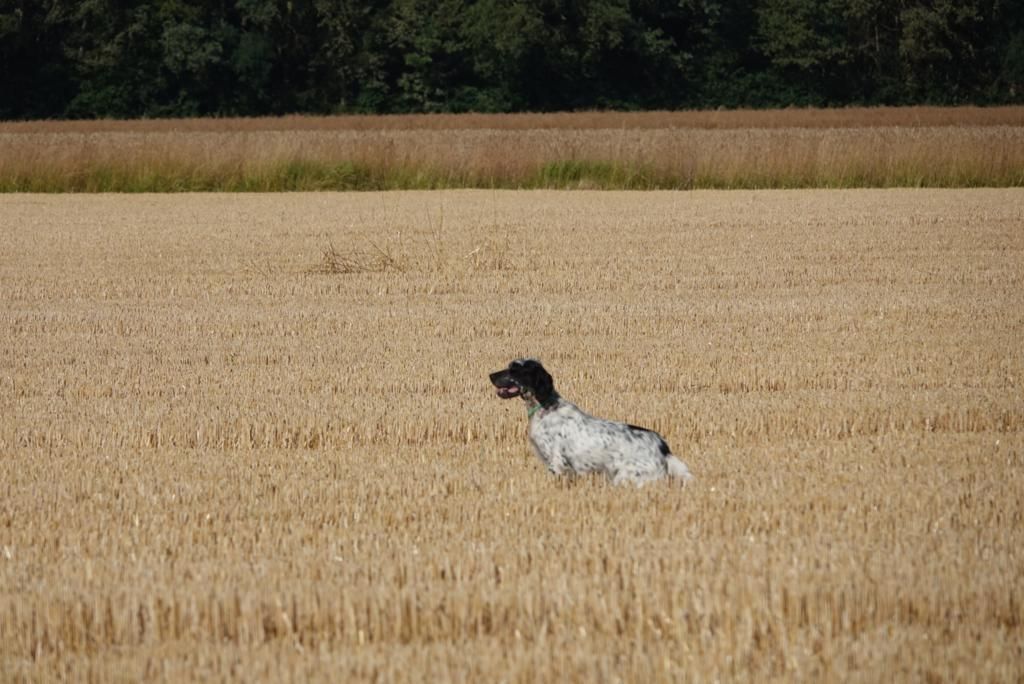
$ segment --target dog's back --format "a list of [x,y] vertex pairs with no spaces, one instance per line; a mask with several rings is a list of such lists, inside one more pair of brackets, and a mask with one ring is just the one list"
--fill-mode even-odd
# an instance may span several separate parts
[[544,414],[541,420],[530,420],[530,439],[540,459],[556,474],[568,472],[581,474],[599,472],[606,474],[614,483],[629,482],[640,484],[667,476],[686,482],[693,478],[686,466],[672,454],[665,440],[657,432],[637,426],[590,416],[571,403],[560,399],[558,405]]

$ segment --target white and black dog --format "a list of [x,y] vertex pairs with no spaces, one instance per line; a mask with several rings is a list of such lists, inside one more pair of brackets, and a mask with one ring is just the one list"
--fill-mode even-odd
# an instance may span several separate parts
[[573,404],[561,398],[554,389],[552,378],[539,361],[532,359],[516,359],[507,368],[490,374],[490,379],[501,399],[520,396],[526,404],[529,421],[529,438],[539,458],[552,473],[559,475],[603,473],[615,484],[630,482],[639,485],[668,476],[684,483],[693,479],[687,466],[673,454],[664,439],[656,432],[633,425],[596,418],[585,413]]

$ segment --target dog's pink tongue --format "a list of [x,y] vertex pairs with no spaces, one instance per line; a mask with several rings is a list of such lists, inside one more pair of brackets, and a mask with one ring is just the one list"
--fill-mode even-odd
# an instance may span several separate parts
[[497,387],[497,393],[499,397],[506,398],[514,396],[518,393],[517,389],[513,387]]

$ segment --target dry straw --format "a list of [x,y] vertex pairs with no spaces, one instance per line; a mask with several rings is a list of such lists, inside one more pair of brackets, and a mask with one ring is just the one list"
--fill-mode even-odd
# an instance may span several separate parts
[[714,112],[623,114],[482,115],[363,118],[357,117],[118,122],[38,122],[0,125],[0,191],[229,191],[472,188],[771,188],[895,186],[1018,186],[1024,183],[1024,108],[964,109],[914,108],[871,110],[788,110],[781,112]]

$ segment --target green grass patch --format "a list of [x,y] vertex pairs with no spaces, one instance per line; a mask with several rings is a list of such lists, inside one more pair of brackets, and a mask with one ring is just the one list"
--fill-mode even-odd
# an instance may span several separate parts
[[995,171],[983,168],[932,168],[925,164],[902,164],[890,166],[836,168],[740,169],[718,168],[663,170],[644,165],[595,160],[565,160],[548,162],[502,175],[426,164],[391,165],[294,159],[263,164],[205,166],[189,163],[133,164],[130,160],[122,164],[99,163],[71,171],[45,167],[30,170],[0,171],[0,192],[58,193],[67,192],[95,193],[110,192],[132,193],[423,190],[465,188],[645,190],[670,189],[782,189],[886,187],[1024,187],[1024,169]]
[[541,166],[527,183],[529,187],[539,188],[580,189],[659,189],[680,187],[680,179],[667,176],[660,177],[651,170],[642,166],[602,161],[578,160],[564,160],[547,163]]

